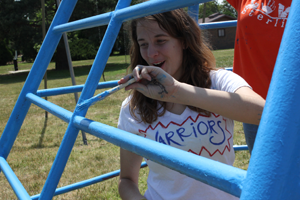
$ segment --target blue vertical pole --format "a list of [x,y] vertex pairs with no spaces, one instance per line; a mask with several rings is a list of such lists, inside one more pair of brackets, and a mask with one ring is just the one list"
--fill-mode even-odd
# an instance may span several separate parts
[[259,200],[280,200],[284,199],[293,200],[300,200],[300,131],[300,40],[300,16],[298,12],[300,9],[300,0],[293,0],[279,51],[268,94],[255,145],[252,154],[248,170],[246,179],[243,185],[243,189],[240,200],[252,199]]
[[198,24],[199,9],[199,4],[194,4],[196,5],[190,6],[188,8],[188,13],[197,23]]
[[[42,191],[39,199],[46,200],[51,200],[54,195],[57,186],[65,167],[77,137],[79,131],[73,124],[73,119],[75,115],[81,116],[85,116],[88,108],[81,110],[76,107],[69,124],[57,154]],[[103,40],[95,58],[93,65],[90,71],[82,92],[80,97],[78,103],[79,104],[85,100],[90,98],[94,93],[98,85],[98,83],[104,70],[105,66],[118,34],[120,29],[122,25],[122,21],[118,20],[114,20],[114,16],[113,15],[109,24]],[[115,10],[121,9],[130,5],[131,0],[119,0]]]
[[11,149],[20,129],[28,110],[30,106],[30,102],[26,100],[26,93],[33,93],[35,94],[41,82],[56,48],[61,37],[62,33],[53,33],[52,28],[58,25],[68,22],[69,19],[72,13],[77,1],[75,0],[64,0],[61,4],[67,5],[62,13],[60,10],[62,8],[59,8],[55,16],[47,34],[42,45],[24,85],[9,119],[0,139],[0,156],[6,159]]

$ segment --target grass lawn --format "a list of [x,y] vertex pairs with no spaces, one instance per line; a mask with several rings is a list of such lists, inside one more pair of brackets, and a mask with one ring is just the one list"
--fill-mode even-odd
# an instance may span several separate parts
[[[45,120],[45,111],[38,107],[32,104],[12,149],[7,159],[10,166],[30,195],[40,194],[67,127],[66,123],[51,114]],[[119,169],[119,147],[113,145],[103,140],[87,134],[88,145],[83,145],[82,136],[80,131],[63,174],[60,180],[58,187],[64,186],[98,176],[105,173]],[[1,112],[0,119],[0,137],[4,129],[8,119],[24,83],[27,73],[9,74],[9,71],[13,71],[13,65],[9,66],[0,66],[0,94],[1,92],[0,107]],[[90,107],[86,117],[96,121],[116,127],[121,103],[128,94],[123,90],[118,92],[118,95],[113,95],[102,101]],[[54,197],[54,199],[86,199],[120,199],[117,189],[118,177],[77,190]],[[129,57],[119,56],[112,56],[108,62],[105,71],[105,77],[106,81],[119,79],[125,75],[129,61]],[[54,70],[54,63],[50,63],[47,74],[48,79],[47,83],[49,88],[53,88],[72,85],[68,70],[58,72]],[[93,60],[73,62],[74,69],[77,84],[84,84]],[[48,100],[68,110],[72,111],[75,107],[74,94],[68,94],[48,97]],[[228,67],[232,66],[233,54],[233,49],[225,50],[214,51],[218,67]],[[17,199],[3,173],[0,173],[0,200]],[[247,170],[249,159],[249,155],[248,151],[241,151],[236,154],[234,166]],[[245,144],[241,123],[236,121],[234,141],[235,144]],[[140,173],[140,188],[143,193],[146,189],[146,179],[148,172],[148,168],[143,168]],[[31,68],[32,63],[19,64],[19,70],[27,70]],[[40,90],[44,88],[43,81],[40,86]],[[98,89],[97,94],[101,92]]]

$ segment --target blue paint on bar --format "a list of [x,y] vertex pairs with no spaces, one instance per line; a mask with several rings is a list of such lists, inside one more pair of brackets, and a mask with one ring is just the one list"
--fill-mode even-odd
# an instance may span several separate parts
[[234,151],[237,151],[248,150],[248,146],[246,145],[233,145]]
[[198,24],[199,12],[199,3],[196,4],[188,7],[188,13]]
[[77,105],[76,109],[79,111],[85,109],[86,109],[97,102],[98,101],[100,101],[104,99],[109,95],[111,94],[107,91],[105,91],[101,93]]
[[58,25],[55,27],[53,29],[54,32],[60,33],[74,31],[91,28],[108,24],[111,18],[112,14],[112,12],[110,12],[108,13],[99,15],[71,22],[64,24]]
[[194,6],[197,3],[206,3],[212,0],[184,0],[186,1],[178,0],[154,0],[145,2],[118,10],[114,11],[115,12],[110,12],[96,16],[90,17],[72,22],[64,24],[58,25],[52,29],[56,32],[60,33],[73,31],[100,26],[108,24],[112,16],[115,15],[116,19],[122,20],[123,22],[129,20],[149,15],[172,10],[179,8],[190,6]]
[[130,79],[125,83],[117,86],[113,88],[103,92],[89,99],[88,99],[81,103],[77,105],[76,109],[79,111],[87,108],[94,104],[98,101],[100,101],[104,99],[108,96],[131,84],[135,82],[135,79]]
[[0,157],[0,168],[3,172],[6,178],[10,184],[13,190],[18,198],[18,199],[27,200],[25,199],[31,200],[30,196],[29,195],[19,180],[10,167],[6,161],[3,157]]
[[199,24],[200,28],[203,30],[208,29],[212,29],[223,28],[236,27],[237,25],[237,20],[232,20],[230,21],[215,22],[209,23],[203,23]]
[[72,112],[69,111],[46,100],[31,93],[28,93],[26,96],[27,99],[36,105],[42,108],[55,116],[56,116],[66,122],[70,122],[71,116],[72,118]]
[[[70,93],[81,92],[84,86],[85,85],[76,85],[74,86],[70,86],[57,88],[47,89],[38,90],[36,95],[41,97],[59,95],[66,94]],[[97,89],[102,89],[114,87],[118,85],[118,80],[114,80],[116,81],[112,81],[102,82],[98,83]]]
[[229,71],[233,71],[233,67],[226,67],[225,69]]

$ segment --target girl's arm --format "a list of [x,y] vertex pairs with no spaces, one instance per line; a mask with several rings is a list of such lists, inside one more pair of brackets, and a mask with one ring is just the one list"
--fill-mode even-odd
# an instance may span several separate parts
[[207,110],[211,112],[216,113],[228,118],[239,121],[252,124],[259,124],[264,106],[265,100],[260,96],[253,91],[248,87],[242,87],[236,90],[235,93],[231,93],[223,91],[208,89],[201,88],[182,83],[179,83],[179,87],[177,94],[174,95],[174,99],[177,103],[189,105]]
[[146,199],[141,194],[138,188],[138,182],[139,172],[141,164],[143,158],[140,156],[129,151],[125,150],[121,148],[120,151],[121,168],[120,172],[119,189],[119,193],[122,199],[125,200],[137,200]]
[[[249,88],[247,87],[242,87],[235,91],[235,93],[197,87],[187,84],[179,82],[160,68],[151,66],[137,66],[133,71],[132,75],[138,82],[126,87],[126,89],[135,89],[142,93],[146,96],[161,101],[169,102],[198,107],[234,120],[254,124],[259,124],[265,102],[265,100]],[[119,83],[123,83],[127,81],[128,77],[120,80]],[[144,79],[148,82],[145,84],[138,81]]]

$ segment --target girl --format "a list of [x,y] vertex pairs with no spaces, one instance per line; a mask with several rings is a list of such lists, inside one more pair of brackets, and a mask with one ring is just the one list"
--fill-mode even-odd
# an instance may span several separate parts
[[[259,124],[261,114],[265,103],[264,99],[251,90],[250,86],[240,77],[232,72],[220,69],[215,69],[215,62],[213,54],[202,39],[201,32],[196,22],[186,14],[183,10],[179,9],[138,19],[132,21],[131,26],[132,45],[131,52],[131,67],[134,73],[119,80],[120,84],[127,82],[131,75],[137,82],[125,88],[132,91],[129,97],[123,102],[119,119],[118,128],[180,149],[224,163],[232,165],[234,161],[233,138],[233,132],[234,120],[255,124]],[[203,199],[207,200],[218,199],[223,200],[236,198],[231,195],[148,160],[146,161],[149,167],[148,188],[143,197],[138,188],[138,177],[142,157],[131,152],[121,149],[121,169],[119,185],[119,192],[122,199],[151,199],[156,200],[165,199],[169,200],[174,199]]]

